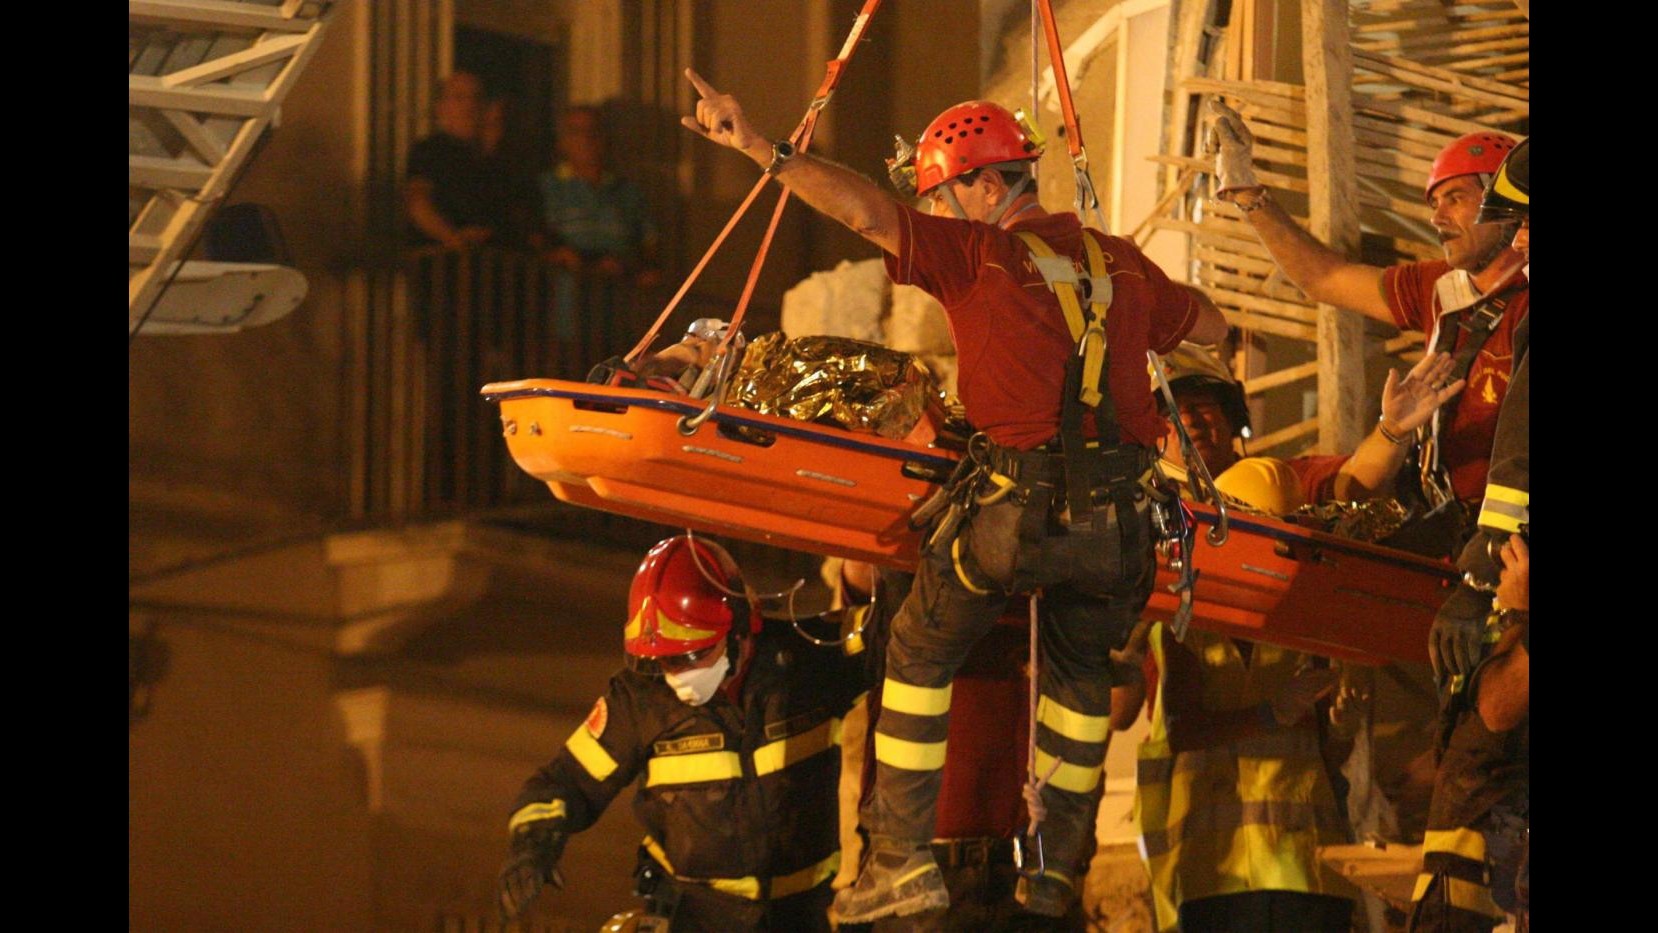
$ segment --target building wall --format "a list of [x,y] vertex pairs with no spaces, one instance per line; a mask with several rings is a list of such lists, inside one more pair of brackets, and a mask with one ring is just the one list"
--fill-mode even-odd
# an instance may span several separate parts
[[129,929],[136,931],[234,930],[265,931],[372,929],[371,844],[361,761],[349,747],[329,689],[332,661],[325,646],[283,633],[252,637],[229,626],[225,617],[199,616],[169,618],[161,631],[171,653],[167,674],[155,689],[150,715],[129,732]]

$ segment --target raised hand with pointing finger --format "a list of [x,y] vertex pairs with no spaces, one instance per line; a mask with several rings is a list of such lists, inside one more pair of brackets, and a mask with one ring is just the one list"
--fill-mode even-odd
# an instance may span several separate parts
[[686,68],[685,75],[699,94],[695,107],[695,116],[683,116],[680,122],[687,128],[720,145],[740,151],[762,166],[767,165],[772,158],[772,142],[753,128],[735,97],[718,91],[691,68]]

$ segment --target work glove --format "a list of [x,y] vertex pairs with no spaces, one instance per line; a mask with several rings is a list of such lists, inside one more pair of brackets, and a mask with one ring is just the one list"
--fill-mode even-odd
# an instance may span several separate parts
[[1253,137],[1240,115],[1218,98],[1210,98],[1209,107],[1214,119],[1208,132],[1208,149],[1215,153],[1215,196],[1221,197],[1234,190],[1262,187],[1253,172]]
[[498,901],[503,921],[509,922],[519,917],[548,882],[558,889],[563,889],[563,880],[556,867],[568,837],[567,833],[554,828],[548,819],[526,824],[514,832],[511,844],[511,853],[501,870],[498,882]]
[[1436,678],[1443,686],[1449,679],[1470,674],[1479,661],[1485,621],[1490,612],[1491,594],[1480,592],[1463,581],[1439,609],[1430,631],[1429,655]]

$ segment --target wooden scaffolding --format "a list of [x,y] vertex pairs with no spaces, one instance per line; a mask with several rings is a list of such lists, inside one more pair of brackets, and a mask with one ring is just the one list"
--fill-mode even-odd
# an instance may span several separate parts
[[[1464,133],[1495,130],[1522,137],[1529,132],[1529,12],[1524,0],[1300,0],[1177,0],[1169,64],[1174,85],[1163,149],[1163,196],[1144,228],[1177,230],[1189,238],[1193,283],[1204,289],[1245,337],[1232,362],[1257,413],[1273,393],[1304,392],[1316,380],[1316,415],[1258,419],[1252,452],[1288,454],[1314,443],[1320,452],[1350,452],[1366,434],[1376,401],[1367,390],[1367,364],[1419,358],[1422,336],[1368,323],[1358,315],[1311,302],[1286,280],[1236,207],[1209,198],[1213,159],[1202,144],[1210,123],[1203,99],[1219,94],[1240,111],[1256,137],[1256,174],[1315,237],[1347,255],[1375,265],[1441,256],[1422,189],[1433,158],[1443,146]],[[1299,43],[1285,19],[1299,14]]]

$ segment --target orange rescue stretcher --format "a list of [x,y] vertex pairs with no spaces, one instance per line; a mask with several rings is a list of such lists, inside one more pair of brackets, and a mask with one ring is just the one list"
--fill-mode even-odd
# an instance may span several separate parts
[[[920,534],[908,526],[909,515],[955,469],[957,452],[719,405],[702,421],[707,402],[665,392],[550,379],[530,379],[485,385],[482,395],[500,406],[504,437],[517,464],[568,503],[692,530],[910,570],[916,563]],[[1209,543],[1200,527],[1195,546],[1196,581],[1191,626],[1361,663],[1424,662],[1432,618],[1457,578],[1451,565],[1408,553],[1344,538],[1270,518],[1231,514],[1229,539],[1219,548]],[[1179,575],[1161,564],[1147,614],[1172,620],[1180,602],[1169,590]],[[1187,502],[1199,526],[1216,524],[1213,507]]]

